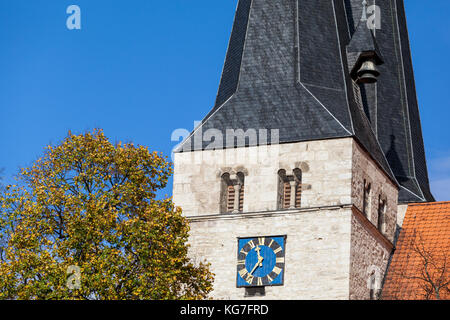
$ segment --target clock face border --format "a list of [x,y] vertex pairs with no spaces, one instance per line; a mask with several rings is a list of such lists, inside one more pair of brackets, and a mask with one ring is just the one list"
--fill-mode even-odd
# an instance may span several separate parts
[[[260,236],[253,236],[237,237],[237,249],[236,272],[236,288],[245,288],[266,287],[270,287],[283,286],[285,278],[286,258],[286,245],[287,235],[278,235],[264,236],[258,235]],[[281,273],[277,275],[282,277],[281,283],[257,284],[248,284],[244,279],[245,285],[239,284],[239,279],[243,280],[242,279],[239,274],[239,251],[240,242],[243,240],[247,240],[247,243],[252,240],[256,240],[256,245],[258,245],[257,240],[260,238],[270,239],[277,238],[283,238],[283,245],[279,244],[283,251],[283,256],[284,260],[283,267]]]

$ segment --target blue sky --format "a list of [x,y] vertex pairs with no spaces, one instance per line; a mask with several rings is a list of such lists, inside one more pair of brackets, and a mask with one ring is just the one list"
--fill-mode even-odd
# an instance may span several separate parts
[[[176,143],[171,141],[171,133],[178,128],[192,129],[195,120],[201,120],[214,103],[234,15],[237,0],[179,0],[165,1],[143,0],[57,0],[0,0],[0,168],[4,168],[4,178],[8,184],[19,167],[28,166],[41,155],[45,146],[60,142],[69,131],[79,133],[101,127],[113,141],[132,141],[169,154]],[[434,193],[438,200],[450,200],[450,89],[448,83],[450,64],[447,54],[450,50],[450,0],[421,1],[417,0],[406,0],[407,13],[418,96],[431,182]],[[67,30],[66,25],[66,8],[74,3],[81,8],[82,30]],[[165,192],[171,193],[170,184]]]

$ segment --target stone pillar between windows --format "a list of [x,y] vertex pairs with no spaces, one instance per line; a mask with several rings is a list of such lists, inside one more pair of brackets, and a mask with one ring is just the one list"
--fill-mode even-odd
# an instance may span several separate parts
[[242,184],[238,183],[233,186],[235,191],[234,206],[233,214],[234,213],[238,213],[240,212],[239,208],[240,202],[240,197],[241,185]]

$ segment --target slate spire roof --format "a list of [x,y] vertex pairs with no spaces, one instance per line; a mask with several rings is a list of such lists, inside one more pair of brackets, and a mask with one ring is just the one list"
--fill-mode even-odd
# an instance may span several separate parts
[[[215,105],[199,125],[202,130],[214,129],[224,133],[229,129],[257,129],[279,129],[279,143],[348,137],[354,137],[368,152],[392,180],[400,184],[400,202],[434,201],[429,189],[428,177],[407,32],[403,0],[378,0],[377,4],[381,9],[381,29],[372,31],[367,28],[367,24],[360,22],[363,6],[360,0],[239,0],[231,36]],[[384,64],[379,67],[381,74],[376,84],[356,85],[349,73],[362,51],[373,51]],[[205,149],[211,142],[193,143],[193,134],[179,147],[178,152]],[[236,147],[223,141],[224,147]],[[373,0],[366,5],[373,6]]]

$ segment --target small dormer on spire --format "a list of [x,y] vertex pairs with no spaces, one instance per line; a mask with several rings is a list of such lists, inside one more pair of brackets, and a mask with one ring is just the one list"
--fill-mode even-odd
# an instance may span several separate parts
[[355,32],[347,48],[347,55],[351,77],[358,83],[375,83],[380,73],[378,70],[377,66],[384,63],[373,33],[368,25],[367,12],[367,0],[362,1],[362,15]]

